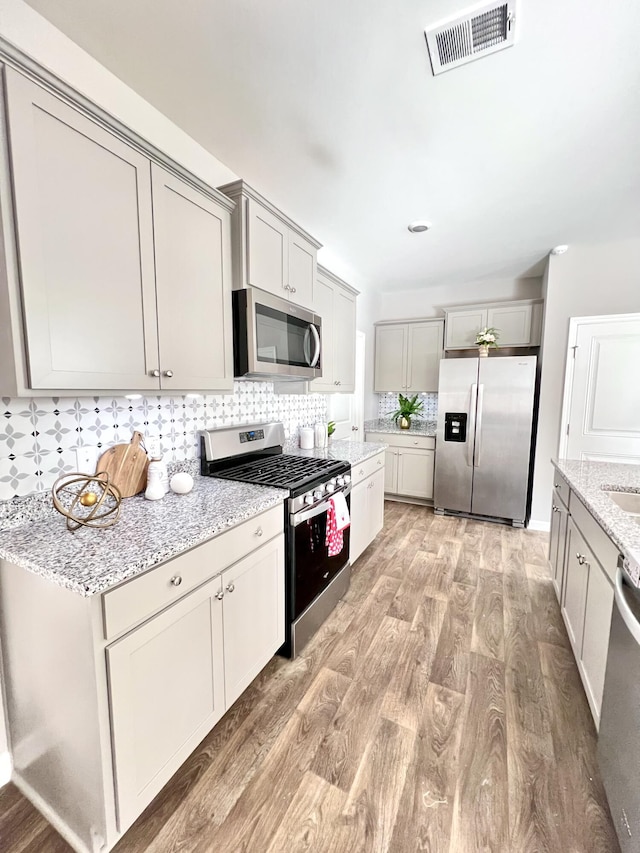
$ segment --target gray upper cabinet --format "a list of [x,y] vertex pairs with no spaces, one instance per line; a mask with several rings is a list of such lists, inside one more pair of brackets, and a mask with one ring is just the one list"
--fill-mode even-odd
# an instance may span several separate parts
[[445,350],[475,348],[475,336],[483,327],[493,327],[499,331],[498,343],[500,347],[540,346],[543,306],[543,300],[517,300],[519,301],[488,303],[475,305],[458,306],[445,309]]
[[217,389],[231,390],[233,386],[233,359],[232,348],[230,215],[220,204],[153,163],[152,174],[159,346],[159,363],[161,388],[186,390]]
[[149,374],[157,364],[157,341],[150,173],[149,160],[70,106],[13,70],[5,68],[15,215],[30,384],[33,389],[158,389],[158,381]]
[[356,299],[358,292],[325,268],[319,266],[315,290],[315,310],[322,318],[322,377],[313,381],[310,385],[310,391],[322,393],[338,392],[343,393],[353,393],[355,389],[355,346],[356,324]]
[[220,187],[220,191],[237,203],[232,217],[233,289],[241,289],[248,286],[256,287],[313,310],[317,263],[317,251],[322,245],[275,207],[244,181],[240,180]]
[[439,364],[443,354],[443,321],[438,319],[406,323],[377,324],[375,334],[375,352],[374,391],[379,392],[402,392],[406,394],[414,394],[424,392],[434,392],[438,390]]
[[0,368],[2,391],[19,394],[63,390],[99,391],[230,390],[233,382],[231,315],[231,201],[213,189],[210,196],[176,176],[72,106],[14,70],[6,68],[8,136],[13,192],[13,214],[6,190],[1,193],[4,254],[17,244],[17,277],[7,260],[6,295],[12,320],[14,363]]

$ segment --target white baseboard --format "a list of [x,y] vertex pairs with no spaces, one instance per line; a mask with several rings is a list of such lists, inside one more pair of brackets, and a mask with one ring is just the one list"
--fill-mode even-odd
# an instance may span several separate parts
[[546,532],[549,533],[550,531],[550,522],[542,521],[538,521],[531,519],[528,525],[528,529],[534,531]]
[[6,751],[0,753],[0,787],[4,786],[11,780],[12,768],[12,762],[10,753]]

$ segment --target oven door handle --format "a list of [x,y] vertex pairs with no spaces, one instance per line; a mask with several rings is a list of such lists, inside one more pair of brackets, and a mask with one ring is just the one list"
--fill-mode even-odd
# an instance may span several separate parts
[[620,614],[626,626],[636,643],[640,645],[640,625],[634,615],[625,597],[623,585],[624,576],[622,570],[618,567],[616,571],[614,591],[614,598]]
[[[303,522],[326,512],[329,506],[329,498],[327,500],[316,506],[311,507],[307,510],[302,510],[290,516],[290,520],[293,527],[297,527]],[[341,492],[346,496],[351,493],[351,485],[350,485]]]

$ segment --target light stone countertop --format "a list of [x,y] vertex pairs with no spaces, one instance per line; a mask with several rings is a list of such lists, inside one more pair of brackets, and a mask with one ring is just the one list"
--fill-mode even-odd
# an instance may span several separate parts
[[431,421],[416,419],[412,419],[411,426],[408,430],[402,429],[391,419],[387,418],[366,421],[364,425],[365,433],[373,432],[378,433],[401,434],[413,434],[431,437],[435,437],[437,429],[437,421],[433,420]]
[[288,454],[348,462],[353,466],[387,448],[387,444],[336,439],[330,441],[326,448],[316,448],[309,450],[304,450],[297,448],[286,447],[284,452]]
[[[553,459],[552,463],[567,481],[570,487],[582,501],[624,556],[631,558],[636,564],[640,564],[640,526],[633,517],[621,510],[605,492],[610,491],[640,492],[640,465],[635,465],[594,461],[562,460]],[[640,587],[640,573],[635,573],[630,578]]]
[[288,495],[285,490],[194,475],[194,489],[188,495],[176,495],[170,492],[160,501],[146,501],[142,495],[123,500],[120,519],[112,527],[102,530],[84,528],[72,533],[67,530],[65,519],[51,507],[51,497],[38,495],[29,509],[26,501],[17,502],[19,517],[0,528],[0,558],[48,579],[86,597],[102,592],[180,554],[185,551],[284,501]]

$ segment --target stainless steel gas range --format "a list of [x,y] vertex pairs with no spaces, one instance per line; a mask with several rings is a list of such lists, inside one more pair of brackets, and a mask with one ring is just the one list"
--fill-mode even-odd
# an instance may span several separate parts
[[287,638],[279,653],[294,658],[323,622],[348,589],[350,580],[349,547],[349,527],[343,531],[343,546],[339,553],[330,557],[327,543],[327,516],[331,495],[343,492],[349,507],[351,487],[350,466],[347,462],[284,453],[285,430],[281,423],[263,423],[200,432],[201,452],[201,474],[288,490],[289,496],[285,503],[286,567],[285,579]]

